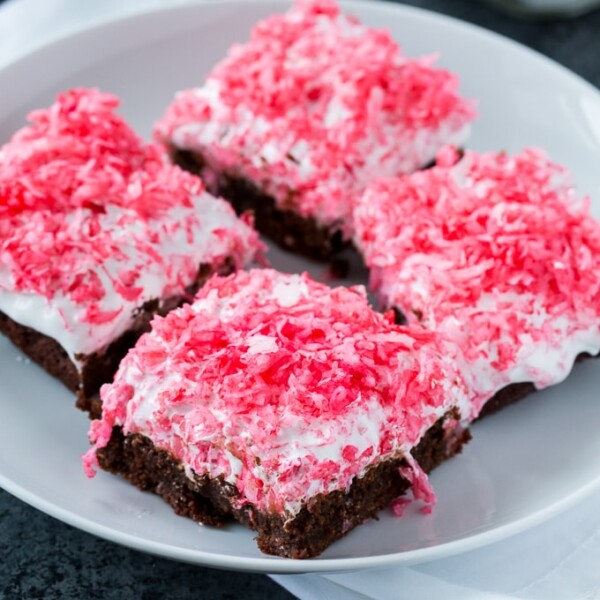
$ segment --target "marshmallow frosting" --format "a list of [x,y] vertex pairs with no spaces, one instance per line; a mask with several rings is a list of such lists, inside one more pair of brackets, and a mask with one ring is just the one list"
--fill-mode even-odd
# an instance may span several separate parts
[[0,151],[0,310],[15,321],[57,340],[77,365],[77,357],[99,351],[130,327],[138,310],[146,301],[180,295],[196,280],[200,264],[218,267],[231,259],[238,267],[251,261],[260,243],[250,225],[236,217],[228,204],[205,193],[200,180],[168,164],[158,147],[146,145],[114,111],[119,102],[115,97],[95,90],[77,89],[61,94],[51,107],[29,114],[30,125],[20,130]]
[[272,16],[257,24],[248,43],[233,46],[225,59],[215,67],[201,88],[180,92],[156,127],[156,138],[170,146],[199,152],[211,170],[243,176],[274,197],[280,208],[293,210],[305,217],[314,217],[320,225],[341,228],[348,236],[351,229],[352,201],[372,179],[414,171],[430,162],[443,144],[463,144],[474,116],[473,103],[458,96],[458,79],[447,71],[433,66],[435,57],[409,59],[387,32],[367,27],[350,16],[343,15],[334,0],[300,0],[285,14]]
[[102,387],[103,417],[93,423],[89,434],[94,445],[84,458],[88,474],[93,474],[97,449],[106,446],[114,426],[122,426],[125,434],[141,433],[182,462],[189,477],[220,477],[237,488],[239,506],[249,502],[262,511],[285,512],[291,519],[310,496],[348,488],[353,478],[362,476],[370,466],[393,457],[407,457],[414,480],[427,481],[409,454],[428,428],[453,407],[467,415],[467,395],[458,367],[450,357],[455,353],[431,331],[394,325],[392,313],[380,314],[368,307],[364,288],[329,288],[310,279],[307,275],[288,275],[266,269],[212,277],[200,290],[194,302],[153,321],[151,333],[145,334],[123,361],[113,383]]
[[356,243],[371,271],[371,284],[385,306],[399,308],[411,323],[419,323],[448,337],[460,347],[467,364],[466,374],[473,398],[472,417],[476,416],[486,400],[508,384],[532,381],[538,389],[560,382],[568,375],[577,356],[582,353],[596,355],[600,350],[600,225],[589,215],[589,199],[576,198],[567,171],[548,160],[540,150],[528,149],[517,155],[467,152],[461,161],[452,147],[440,152],[437,167],[399,179],[378,180],[370,186],[355,207]]

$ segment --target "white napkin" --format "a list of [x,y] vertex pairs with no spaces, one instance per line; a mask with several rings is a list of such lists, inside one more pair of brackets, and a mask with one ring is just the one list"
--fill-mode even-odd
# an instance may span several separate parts
[[[409,567],[399,567],[332,575],[271,575],[273,579],[301,599],[360,600],[370,599],[385,600],[498,600],[502,599],[545,600],[600,600],[600,489],[578,506],[542,525],[501,542],[454,557]],[[78,0],[12,0],[0,6],[0,67],[53,39],[92,23],[152,7],[175,3],[198,2],[203,0],[98,0],[94,2]]]

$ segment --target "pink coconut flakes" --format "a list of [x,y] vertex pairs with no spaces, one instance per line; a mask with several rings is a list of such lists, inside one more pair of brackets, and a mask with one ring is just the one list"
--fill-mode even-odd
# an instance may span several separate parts
[[[151,334],[144,335],[122,364],[113,384],[102,387],[103,419],[93,424],[90,434],[94,447],[85,457],[87,473],[95,467],[95,451],[106,444],[113,426],[123,426],[125,433],[140,432],[171,452],[198,475],[233,476],[227,452],[233,453],[242,465],[234,480],[242,501],[279,510],[291,499],[301,498],[318,483],[318,492],[345,488],[373,462],[397,455],[417,444],[422,434],[464,394],[458,368],[442,357],[447,350],[439,345],[436,334],[420,329],[395,326],[391,312],[383,316],[369,308],[362,288],[329,288],[305,276],[287,275],[266,269],[241,272],[229,277],[212,277],[201,289],[194,303],[153,321]],[[312,446],[295,448],[291,430],[301,440],[309,433]],[[351,436],[375,436],[364,447]],[[362,414],[376,425],[359,423]]]
[[[589,214],[589,199],[576,198],[566,171],[533,148],[517,154],[466,152],[461,161],[455,150],[449,147],[440,154],[437,167],[397,179],[384,179],[373,182],[355,208],[356,242],[371,269],[372,283],[386,306],[397,306],[413,324],[418,322],[442,332],[458,342],[470,363],[488,364],[500,374],[518,368],[533,345],[552,349],[585,332],[597,332],[600,322],[600,226]],[[537,386],[549,385],[551,376],[540,376],[536,366],[530,366]],[[581,351],[592,352],[585,341]],[[500,387],[512,382],[498,379]]]
[[[162,265],[172,281],[181,279],[181,290],[195,275],[199,264],[179,264],[180,274],[170,273],[171,266],[163,264],[165,259],[156,249],[159,238],[172,236],[184,230],[189,241],[202,225],[194,206],[203,190],[201,180],[167,163],[163,153],[158,147],[144,143],[115,111],[119,102],[114,96],[92,89],[74,89],[61,94],[49,108],[32,112],[29,116],[30,125],[18,131],[0,151],[0,263],[9,270],[12,291],[40,294],[50,300],[60,293],[85,308],[82,319],[91,324],[101,324],[113,320],[121,309],[102,310],[99,303],[108,292],[101,275],[104,262],[112,260],[124,265],[111,282],[111,290],[128,302],[136,301],[142,292],[141,281],[143,270],[154,264]],[[162,218],[177,209],[183,209],[177,220]]]

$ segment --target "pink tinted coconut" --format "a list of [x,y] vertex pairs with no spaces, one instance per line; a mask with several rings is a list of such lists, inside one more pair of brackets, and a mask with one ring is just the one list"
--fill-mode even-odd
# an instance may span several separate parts
[[584,354],[597,355],[600,348],[600,226],[589,214],[589,199],[576,197],[566,170],[547,159],[541,151],[530,149],[515,155],[467,152],[462,159],[451,147],[440,153],[437,167],[399,179],[385,179],[372,183],[355,209],[356,243],[371,271],[371,282],[383,305],[399,309],[411,323],[418,323],[440,332],[458,344],[466,359],[474,397],[473,416],[477,415],[484,403],[500,390],[512,384],[532,381],[537,389],[559,382],[568,375],[577,356]]
[[94,90],[77,89],[62,93],[50,107],[29,114],[30,125],[20,130],[0,150],[0,311],[18,337],[18,327],[27,327],[56,341],[81,375],[88,356],[102,352],[133,325],[144,303],[185,295],[186,289],[197,281],[200,264],[217,269],[228,261],[237,267],[248,263],[257,251],[259,240],[249,225],[236,218],[229,206],[205,193],[201,180],[167,163],[160,147],[145,144],[116,112],[119,102],[114,96]]

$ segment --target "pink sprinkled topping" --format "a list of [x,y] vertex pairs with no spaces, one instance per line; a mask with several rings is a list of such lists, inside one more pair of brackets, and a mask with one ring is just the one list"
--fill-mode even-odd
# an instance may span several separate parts
[[[146,145],[114,111],[119,102],[114,96],[90,89],[77,89],[61,94],[51,107],[29,114],[30,125],[20,130],[0,151],[0,310],[19,312],[15,298],[41,297],[45,302],[36,306],[39,314],[54,305],[54,321],[62,320],[59,329],[73,329],[82,323],[81,340],[66,350],[72,353],[96,350],[119,329],[125,330],[135,308],[150,299],[181,292],[195,279],[200,262],[218,263],[231,253],[237,262],[245,262],[258,242],[248,227],[235,219],[228,207],[205,194],[200,180],[165,162],[162,152],[156,146]],[[231,242],[216,243],[217,250],[207,249],[207,238],[224,238],[231,232]],[[106,326],[108,339],[93,340],[93,326]],[[27,320],[43,319],[31,306]]]
[[406,459],[409,466],[400,468],[400,475],[409,481],[414,499],[422,501],[424,505],[421,511],[425,514],[430,514],[436,502],[436,497],[433,488],[430,483],[426,474],[411,454],[407,454]]
[[221,476],[238,487],[240,505],[249,502],[262,509],[294,512],[308,496],[349,487],[353,477],[361,476],[369,466],[387,458],[407,454],[428,428],[452,406],[462,405],[466,397],[459,371],[447,357],[448,350],[432,331],[394,326],[391,314],[378,314],[368,306],[363,288],[329,288],[303,275],[286,275],[270,270],[256,270],[227,277],[213,277],[200,291],[195,302],[154,321],[152,332],[142,337],[123,362],[113,384],[102,387],[103,417],[92,425],[90,436],[95,446],[85,458],[88,472],[94,467],[94,451],[107,443],[114,425],[122,425],[126,433],[142,433],[183,462],[189,474]]
[[94,214],[102,214],[107,204],[134,209],[141,217],[160,216],[171,204],[190,206],[189,194],[201,191],[201,181],[173,168],[165,167],[156,147],[145,145],[121,117],[113,112],[120,104],[114,96],[94,90],[76,89],[61,94],[50,108],[33,111],[28,118],[31,124],[16,133],[9,144],[3,147],[0,177],[0,217],[17,216],[29,211],[63,215],[77,209],[87,209]]
[[158,139],[176,146],[201,151],[214,169],[234,169],[266,189],[282,205],[323,222],[350,228],[351,202],[372,178],[414,171],[433,159],[437,150],[446,143],[462,144],[466,136],[469,122],[474,118],[473,104],[457,95],[458,79],[446,70],[433,68],[434,57],[411,59],[404,56],[398,45],[386,31],[369,28],[342,14],[334,0],[301,0],[285,15],[274,15],[255,26],[248,44],[232,46],[228,56],[215,68],[202,88],[180,93],[156,128]]
[[516,155],[467,153],[461,162],[453,149],[445,149],[436,168],[402,178],[377,181],[370,186],[355,209],[356,241],[372,271],[372,282],[386,305],[399,307],[412,323],[420,320],[425,326],[445,333],[462,348],[473,370],[476,413],[482,402],[509,383],[532,380],[539,388],[562,380],[569,373],[574,359],[579,352],[599,353],[600,344],[600,225],[589,216],[589,200],[577,201],[569,184],[566,172],[535,149]]

